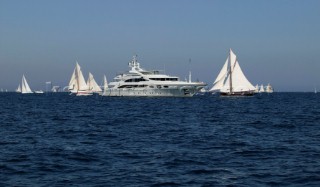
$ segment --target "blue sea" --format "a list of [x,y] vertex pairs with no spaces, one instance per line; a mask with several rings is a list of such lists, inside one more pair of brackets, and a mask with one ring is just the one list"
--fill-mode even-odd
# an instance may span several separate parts
[[251,97],[221,97],[217,95],[196,96],[191,98],[98,97],[77,97],[62,93],[35,95],[22,95],[14,93],[0,93],[0,186],[172,186],[320,186],[320,94],[308,93],[284,93],[262,94]]

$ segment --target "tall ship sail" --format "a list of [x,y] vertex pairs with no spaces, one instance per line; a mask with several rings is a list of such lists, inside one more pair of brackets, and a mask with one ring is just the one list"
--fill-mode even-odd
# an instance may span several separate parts
[[24,75],[23,74],[21,88],[21,92],[22,94],[26,94],[33,93],[31,89],[30,88],[29,84],[28,84],[26,79]]
[[131,62],[129,62],[129,68],[132,68],[127,72],[118,74],[113,81],[109,83],[108,88],[104,92],[103,96],[146,96],[155,97],[153,96],[162,97],[191,97],[195,94],[201,89],[207,85],[203,82],[181,81],[180,82],[179,77],[162,74],[157,70],[150,71],[144,69],[140,67],[140,64],[137,60],[137,56],[134,56]]
[[89,90],[93,92],[94,93],[101,93],[102,91],[102,90],[98,84],[96,82],[92,74],[89,72],[88,81],[87,79],[87,84],[89,88]]
[[69,90],[72,94],[76,94],[78,96],[83,96],[92,95],[92,91],[90,91],[88,86],[85,81],[84,77],[82,73],[80,65],[76,61],[76,66],[73,73],[69,83]]
[[220,92],[221,95],[234,96],[239,96],[237,95],[246,96],[254,95],[255,88],[247,79],[242,71],[236,56],[230,48],[229,53],[229,54],[224,65],[213,84],[213,86],[210,90],[210,92]]

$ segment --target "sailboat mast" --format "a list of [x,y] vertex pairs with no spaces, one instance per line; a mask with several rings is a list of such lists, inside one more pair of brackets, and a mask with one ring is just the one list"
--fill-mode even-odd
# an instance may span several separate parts
[[231,57],[231,50],[230,48],[229,55],[229,65],[230,69],[229,70],[229,74],[230,78],[229,79],[229,84],[230,88],[229,91],[230,89],[230,94],[232,94],[232,72],[231,68],[232,70]]

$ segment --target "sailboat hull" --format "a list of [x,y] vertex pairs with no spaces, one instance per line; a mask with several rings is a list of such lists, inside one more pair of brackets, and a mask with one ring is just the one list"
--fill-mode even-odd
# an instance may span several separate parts
[[226,92],[220,92],[220,95],[223,96],[253,96],[255,94],[252,90],[252,92],[246,91],[248,92],[231,92],[233,93],[228,92],[224,93]]
[[76,96],[90,96],[94,94],[92,92],[82,91],[78,91],[76,94]]

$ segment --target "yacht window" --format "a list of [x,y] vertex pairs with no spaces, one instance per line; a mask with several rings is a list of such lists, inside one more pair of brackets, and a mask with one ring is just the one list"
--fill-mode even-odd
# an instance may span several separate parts
[[148,81],[146,79],[142,78],[132,78],[134,79],[129,79],[124,82],[135,82]]
[[168,86],[163,86],[164,88],[168,88]]
[[178,78],[150,78],[150,80],[163,81],[178,81]]

